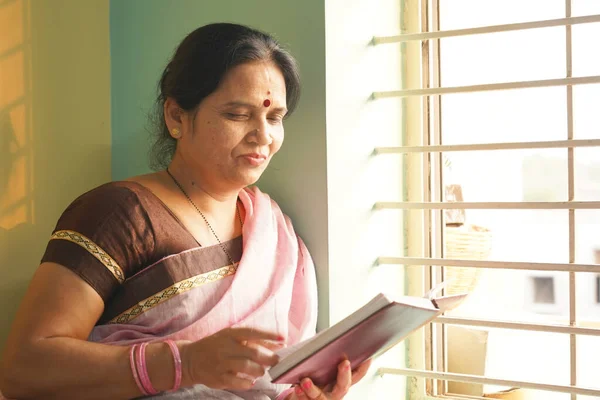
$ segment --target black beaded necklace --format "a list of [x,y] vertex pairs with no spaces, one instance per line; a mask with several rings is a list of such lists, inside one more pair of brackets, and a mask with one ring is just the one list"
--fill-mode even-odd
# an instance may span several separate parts
[[[167,167],[166,171],[171,178],[188,200],[190,203],[202,217],[210,230],[218,242],[220,246],[229,259],[232,265],[236,265],[232,257],[229,252],[223,244],[209,222],[205,216],[202,212],[196,205],[191,198],[183,188],[181,184],[177,180],[171,173]],[[236,203],[236,213],[242,227],[243,227],[243,221],[242,221],[239,209],[237,202]]]

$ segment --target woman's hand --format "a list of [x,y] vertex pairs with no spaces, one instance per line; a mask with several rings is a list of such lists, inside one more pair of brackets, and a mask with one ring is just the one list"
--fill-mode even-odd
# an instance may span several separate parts
[[255,380],[263,376],[267,367],[275,365],[280,359],[272,351],[282,346],[284,338],[276,334],[248,328],[228,328],[196,342],[189,342],[181,346],[183,374],[192,382],[199,383],[212,388],[218,389],[249,390],[253,385]]
[[364,362],[354,371],[350,371],[350,362],[346,360],[339,364],[338,369],[338,375],[335,385],[328,385],[322,388],[314,385],[310,379],[306,378],[301,381],[300,385],[295,387],[295,392],[286,400],[340,400],[344,398],[351,386],[361,380],[366,374],[371,364],[371,360]]

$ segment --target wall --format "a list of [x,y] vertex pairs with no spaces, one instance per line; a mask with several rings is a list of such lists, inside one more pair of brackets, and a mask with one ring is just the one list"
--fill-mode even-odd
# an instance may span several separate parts
[[[330,291],[330,320],[334,323],[345,317],[381,291],[391,294],[404,293],[404,269],[399,266],[376,266],[375,262],[378,256],[402,256],[400,249],[404,248],[403,217],[401,211],[373,211],[373,205],[378,201],[399,201],[403,199],[403,182],[402,159],[399,155],[373,156],[373,149],[378,146],[398,146],[402,144],[403,130],[403,99],[370,100],[374,91],[403,89],[401,46],[397,44],[377,46],[371,44],[373,36],[397,35],[401,30],[401,0],[377,0],[377,8],[370,2],[362,0],[330,0],[326,3],[326,26],[327,150],[329,251],[328,256]],[[356,399],[405,399],[405,377],[377,377],[372,373],[359,387],[355,388],[347,398]],[[372,372],[380,366],[404,367],[405,349],[402,343],[375,361]]]
[[[316,263],[320,296],[320,328],[340,320],[381,290],[398,293],[404,290],[403,269],[397,266],[373,267],[378,255],[398,255],[397,248],[403,243],[402,216],[398,213],[372,212],[373,203],[378,200],[400,200],[403,190],[401,160],[396,156],[374,158],[371,154],[375,145],[389,146],[400,145],[402,137],[402,104],[401,100],[369,101],[372,91],[402,87],[400,46],[375,47],[369,44],[374,35],[391,35],[400,32],[400,0],[379,0],[377,8],[363,0],[297,1],[259,0],[248,2],[229,0],[163,2],[158,0],[111,1],[113,178],[118,179],[147,171],[148,134],[144,129],[155,92],[156,82],[169,56],[185,34],[203,24],[220,21],[244,23],[272,33],[290,47],[300,64],[303,80],[303,95],[298,110],[286,123],[286,139],[283,147],[259,183],[262,188],[273,196],[294,221],[296,228],[306,241]],[[376,378],[374,367],[370,376],[348,396],[348,400],[370,398],[400,399],[405,397],[405,378]],[[404,346],[399,346],[379,361],[379,365],[403,366]]]
[[[271,32],[292,49],[300,64],[303,77],[303,97],[296,113],[286,124],[286,143],[260,183],[293,219],[315,259],[320,288],[320,328],[336,322],[379,290],[397,291],[403,288],[402,269],[372,266],[376,256],[389,253],[402,242],[400,215],[372,212],[373,201],[398,199],[402,191],[402,176],[397,158],[371,157],[373,146],[400,144],[402,104],[395,100],[376,103],[368,100],[372,91],[400,86],[399,47],[375,48],[368,43],[374,34],[396,34],[401,20],[398,0],[382,0],[379,8],[372,8],[365,1],[313,0],[300,2],[269,0],[246,2],[231,0],[205,1],[181,0],[176,3],[153,0],[110,1],[110,13],[107,1],[47,0],[11,0],[0,2],[0,152],[11,156],[0,158],[0,272],[4,278],[0,283],[0,341],[4,337],[15,308],[43,252],[47,237],[62,209],[78,194],[107,180],[147,172],[147,151],[149,144],[145,118],[153,100],[156,81],[171,52],[185,34],[203,24],[219,21],[241,22]],[[375,377],[370,377],[347,398],[404,398],[404,383],[387,379],[388,385],[377,385],[378,396],[370,384]],[[394,367],[403,353],[402,345],[385,362]]]
[[101,0],[8,0],[0,2],[0,277],[0,347],[3,347],[10,324],[28,283],[41,258],[48,238],[61,212],[76,195],[110,179],[110,136],[108,2]]
[[126,1],[111,1],[110,21],[112,86],[113,178],[117,179],[148,172],[147,153],[149,146],[149,134],[145,131],[148,111],[153,101],[157,81],[168,59],[181,39],[189,32],[202,25],[213,22],[235,22],[250,25],[274,34],[281,42],[291,48],[300,65],[302,76],[302,99],[296,112],[286,123],[286,137],[284,145],[259,183],[260,187],[274,197],[294,221],[296,229],[306,242],[316,263],[320,289],[320,306],[319,327],[328,324],[327,217],[327,186],[325,138],[325,53],[324,0],[287,1],[271,0],[238,1],[234,0],[212,0],[208,1],[182,0],[175,2],[166,2],[162,0],[131,0]]

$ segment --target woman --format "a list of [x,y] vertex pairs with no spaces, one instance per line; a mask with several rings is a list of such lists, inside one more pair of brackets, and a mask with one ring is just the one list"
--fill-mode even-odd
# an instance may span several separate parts
[[128,399],[136,397],[242,399],[341,399],[352,384],[366,375],[368,362],[352,373],[347,362],[340,364],[337,382],[321,389],[306,378],[295,386],[271,384],[266,371],[279,360],[273,351],[314,335],[316,320],[316,285],[312,261],[302,241],[297,237],[289,220],[268,196],[249,186],[256,182],[284,141],[283,119],[293,111],[299,96],[299,78],[295,60],[268,35],[237,24],[213,24],[199,28],[184,39],[164,71],[159,83],[157,140],[153,150],[159,172],[102,185],[77,198],[61,216],[15,320],[3,359],[2,390],[10,398]]

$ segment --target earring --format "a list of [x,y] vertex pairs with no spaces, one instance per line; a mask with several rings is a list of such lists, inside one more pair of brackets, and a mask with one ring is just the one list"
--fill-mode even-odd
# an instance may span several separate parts
[[171,136],[176,139],[180,138],[181,137],[181,133],[179,129],[175,128],[171,131]]

